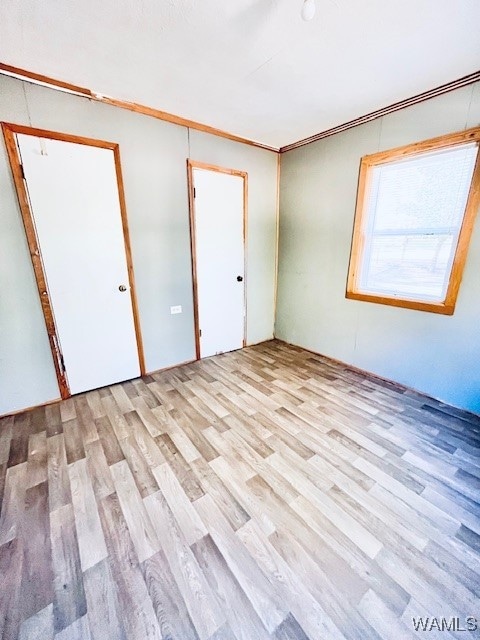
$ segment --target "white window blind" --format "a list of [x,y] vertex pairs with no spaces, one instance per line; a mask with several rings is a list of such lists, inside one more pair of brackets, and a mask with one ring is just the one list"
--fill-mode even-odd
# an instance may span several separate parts
[[478,143],[467,143],[462,145],[425,153],[401,160],[392,161],[372,167],[370,187],[363,231],[363,249],[358,283],[361,291],[374,294],[429,301],[441,301],[445,298],[478,151]]

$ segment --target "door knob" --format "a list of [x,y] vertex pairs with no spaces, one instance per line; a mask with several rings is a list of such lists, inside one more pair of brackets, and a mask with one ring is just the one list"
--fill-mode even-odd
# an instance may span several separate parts
[[237,280],[238,282],[242,282],[243,281],[243,277],[239,275],[238,277],[237,275]]
[[127,288],[125,285],[121,285],[118,287],[120,292],[124,292],[128,289]]

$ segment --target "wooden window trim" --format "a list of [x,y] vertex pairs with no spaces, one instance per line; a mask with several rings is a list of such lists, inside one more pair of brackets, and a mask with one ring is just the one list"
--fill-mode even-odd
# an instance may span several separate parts
[[367,214],[367,199],[371,183],[371,171],[373,167],[440,149],[475,142],[480,146],[480,126],[463,131],[445,135],[424,141],[365,156],[361,159],[359,175],[355,215],[347,283],[345,298],[449,315],[453,315],[476,216],[480,203],[480,151],[478,152],[462,224],[452,265],[445,299],[441,302],[430,302],[402,297],[378,295],[360,290],[358,284],[358,280],[365,242],[365,235],[363,231]]
[[21,166],[21,161],[15,135],[22,134],[113,150],[126,259],[140,371],[141,375],[145,375],[145,360],[136,293],[126,207],[121,166],[120,151],[119,144],[90,138],[46,130],[4,122],[1,122],[2,129],[26,235],[50,345],[61,398],[65,399],[71,396],[68,379],[61,365],[61,356],[57,330],[47,284],[40,247],[37,238],[34,220],[27,189]]

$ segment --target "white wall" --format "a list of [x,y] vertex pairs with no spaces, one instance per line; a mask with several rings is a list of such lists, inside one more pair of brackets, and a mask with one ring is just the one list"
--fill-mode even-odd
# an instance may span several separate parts
[[[277,157],[274,153],[197,132],[125,110],[6,77],[0,75],[0,120],[116,142],[120,144],[125,193],[147,371],[153,371],[195,358],[186,162],[187,157],[249,172],[248,267],[248,314],[247,339],[249,344],[269,339],[273,336],[275,264],[275,243]],[[0,146],[0,415],[56,399],[59,395],[55,374],[29,254],[3,140]],[[170,315],[170,305],[183,305],[182,315]]]
[[345,291],[352,233],[360,158],[365,155],[480,125],[480,82],[386,116],[372,122],[281,155],[279,286],[275,334],[281,339],[343,361],[414,388],[455,405],[480,413],[480,219],[477,217],[454,317],[345,299]]

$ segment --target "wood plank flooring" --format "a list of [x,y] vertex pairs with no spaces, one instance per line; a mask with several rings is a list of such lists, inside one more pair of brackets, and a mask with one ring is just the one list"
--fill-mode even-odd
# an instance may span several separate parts
[[[160,640],[361,640],[418,638],[411,617],[458,618],[464,628],[467,615],[480,619],[480,418],[277,341],[273,341],[74,397],[59,403],[0,420],[0,637],[4,640]],[[479,632],[439,631],[434,624],[428,638],[479,637]]]

